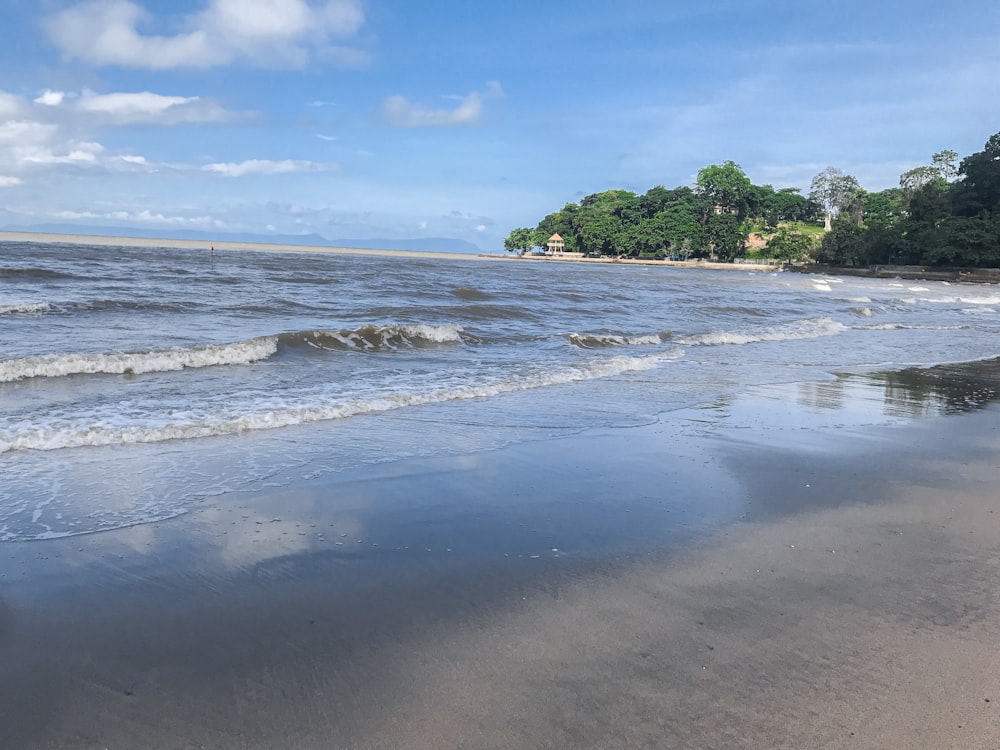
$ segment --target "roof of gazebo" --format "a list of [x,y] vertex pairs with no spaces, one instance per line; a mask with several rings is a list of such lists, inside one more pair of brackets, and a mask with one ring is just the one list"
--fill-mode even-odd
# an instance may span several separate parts
[[548,242],[563,242],[564,240],[558,233],[554,233],[549,239]]

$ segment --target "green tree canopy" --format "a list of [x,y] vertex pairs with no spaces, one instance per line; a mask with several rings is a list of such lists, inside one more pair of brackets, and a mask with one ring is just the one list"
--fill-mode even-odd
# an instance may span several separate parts
[[855,200],[860,187],[855,177],[846,174],[838,168],[832,166],[827,168],[813,178],[810,190],[810,197],[825,209],[825,224],[828,232],[832,227],[832,219],[845,209]]
[[738,164],[730,160],[720,165],[710,165],[698,171],[697,179],[697,191],[716,205],[729,212],[735,213],[741,220],[745,217],[752,188],[752,183]]

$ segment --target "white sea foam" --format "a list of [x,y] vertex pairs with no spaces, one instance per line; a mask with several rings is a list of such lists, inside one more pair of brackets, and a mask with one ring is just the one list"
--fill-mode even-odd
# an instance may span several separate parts
[[278,337],[260,337],[230,344],[182,347],[136,352],[80,353],[41,355],[0,361],[0,383],[30,378],[104,373],[113,374],[163,372],[220,365],[245,364],[269,358],[277,351]]
[[856,330],[933,330],[937,331],[960,330],[967,329],[969,326],[959,325],[950,325],[934,326],[926,325],[922,326],[901,324],[902,323],[891,322],[893,323],[886,323],[852,326]]
[[0,315],[13,314],[27,314],[48,312],[53,309],[52,305],[46,302],[37,302],[35,303],[27,303],[4,305],[0,305]]
[[19,425],[0,429],[0,453],[18,450],[53,450],[76,447],[160,442],[170,440],[201,438],[314,423],[388,411],[407,407],[461,400],[488,398],[504,394],[603,378],[655,368],[679,354],[671,352],[643,357],[616,356],[576,366],[567,366],[489,382],[472,384],[457,383],[421,391],[383,393],[356,398],[335,398],[322,394],[292,397],[258,397],[253,400],[240,400],[239,407],[173,409],[166,413],[142,417],[121,413],[80,414],[68,422],[57,418],[47,424]]
[[301,335],[303,340],[311,347],[328,350],[347,349],[369,351],[415,347],[428,344],[462,343],[464,330],[461,325],[453,324],[434,325],[414,324],[390,324],[381,326],[367,325],[351,330],[329,331],[315,331]]
[[805,339],[836,335],[845,331],[847,327],[827,317],[821,317],[799,321],[788,326],[774,330],[726,331],[698,334],[678,339],[677,343],[685,345],[741,345],[759,342]]
[[613,334],[585,334],[571,333],[566,336],[570,342],[577,346],[587,349],[620,346],[634,346],[657,345],[663,343],[663,336],[659,334],[646,334],[633,336]]
[[986,297],[961,297],[960,301],[966,304],[983,305],[1000,305],[1000,296],[988,296]]

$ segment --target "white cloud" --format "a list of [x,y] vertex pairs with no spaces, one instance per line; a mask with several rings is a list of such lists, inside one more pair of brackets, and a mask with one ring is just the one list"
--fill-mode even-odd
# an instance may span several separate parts
[[136,93],[117,93],[98,95],[87,91],[77,106],[81,110],[92,112],[98,112],[128,117],[138,115],[143,116],[160,114],[169,108],[192,101],[197,101],[196,97],[165,96],[148,92]]
[[22,120],[8,120],[0,124],[0,144],[22,145],[46,142],[57,130],[57,126],[36,121]]
[[248,175],[271,175],[298,172],[314,172],[335,170],[337,165],[300,160],[282,160],[278,161],[253,159],[237,163],[216,163],[205,165],[203,170],[229,177],[240,177]]
[[141,34],[139,27],[155,25],[159,20],[133,0],[89,0],[52,15],[46,24],[49,35],[65,57],[97,64],[155,69],[215,67],[243,60],[264,67],[293,68],[302,67],[315,58],[351,63],[365,56],[360,51],[331,44],[334,39],[348,39],[355,36],[365,21],[361,0],[324,0],[320,3],[301,0],[209,0],[202,11],[186,16],[179,26],[182,30],[172,35]]
[[317,133],[316,132],[316,137],[322,140],[327,142],[336,141],[338,137]]
[[48,106],[59,106],[63,101],[65,97],[65,93],[60,91],[54,91],[47,89],[34,100],[35,103]]
[[105,212],[64,210],[52,213],[52,217],[63,220],[74,221],[105,221],[126,222],[142,224],[150,224],[163,227],[196,227],[216,229],[226,227],[225,223],[211,216],[187,216],[169,215],[144,209],[139,211],[127,210],[118,210]]
[[403,96],[389,96],[381,103],[381,112],[385,122],[394,127],[444,127],[478,125],[483,121],[483,98],[501,98],[504,94],[498,82],[487,83],[486,93],[473,92],[459,99],[459,103],[452,109],[437,109],[413,103]]
[[22,180],[17,177],[0,175],[0,188],[10,187],[22,184]]
[[77,110],[97,116],[114,124],[147,123],[170,125],[183,123],[224,122],[240,117],[234,113],[226,111],[213,102],[195,97],[169,96],[147,92],[98,94],[84,90],[75,106]]
[[94,142],[71,142],[63,148],[58,150],[45,146],[23,146],[15,148],[13,152],[18,162],[23,165],[64,165],[93,166],[98,164],[99,158],[106,148],[101,144]]
[[24,102],[20,97],[0,91],[0,117],[10,117],[22,115],[26,108]]

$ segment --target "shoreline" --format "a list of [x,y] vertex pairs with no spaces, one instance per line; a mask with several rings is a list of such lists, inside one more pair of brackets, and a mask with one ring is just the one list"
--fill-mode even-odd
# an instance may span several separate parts
[[[405,460],[256,492],[206,499],[202,507],[174,520],[66,539],[0,545],[0,656],[8,678],[0,684],[0,733],[17,749],[208,746],[221,749],[644,747],[989,748],[1000,732],[1000,604],[999,406],[995,399],[967,412],[890,424],[845,423],[792,397],[795,386],[763,389],[714,407],[669,413],[652,425],[600,430],[468,455]],[[957,387],[982,390],[960,365],[941,374]]]
[[968,268],[958,269],[920,269],[883,266],[872,268],[826,266],[821,264],[789,264],[762,262],[743,262],[721,263],[701,259],[681,261],[629,258],[563,256],[555,255],[522,255],[482,253],[458,253],[406,250],[221,241],[213,242],[160,238],[138,238],[95,235],[77,235],[31,232],[0,231],[0,243],[15,242],[58,244],[74,244],[104,247],[153,248],[159,247],[210,251],[211,246],[220,251],[271,252],[346,255],[443,260],[571,262],[575,263],[733,271],[788,272],[874,278],[898,278],[912,280],[930,280],[1000,284],[1000,270]]
[[218,251],[272,252],[311,254],[355,255],[405,258],[480,260],[502,257],[482,254],[363,248],[347,248],[343,247],[222,241],[212,242],[163,238],[141,238],[94,235],[77,235],[29,232],[0,231],[0,242],[15,242],[57,244],[73,244],[103,247],[154,248],[188,249],[209,252],[212,246]]

